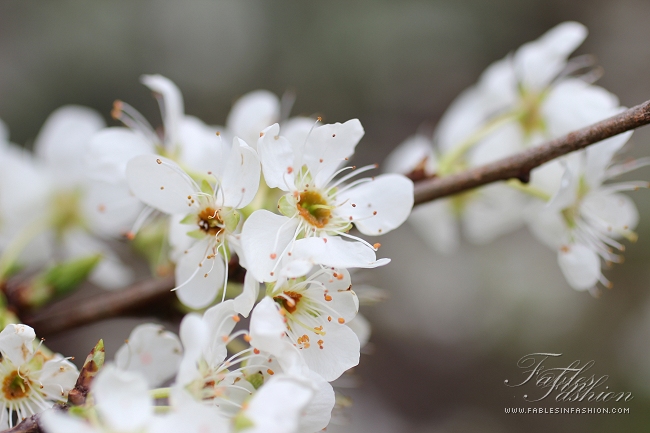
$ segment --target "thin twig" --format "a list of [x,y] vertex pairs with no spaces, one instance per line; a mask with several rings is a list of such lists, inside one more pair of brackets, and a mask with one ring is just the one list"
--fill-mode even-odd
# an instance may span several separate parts
[[512,179],[518,179],[527,184],[532,169],[561,156],[622,133],[650,123],[650,101],[641,104],[612,117],[536,147],[528,149],[516,155],[479,167],[460,173],[448,176],[431,178],[417,182],[415,186],[415,204],[419,204],[468,190],[497,181]]

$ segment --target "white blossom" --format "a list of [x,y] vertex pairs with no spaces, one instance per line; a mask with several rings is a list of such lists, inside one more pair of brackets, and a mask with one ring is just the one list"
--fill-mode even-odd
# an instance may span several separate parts
[[35,333],[31,327],[21,324],[15,325],[10,323],[0,334],[0,352],[2,356],[0,363],[0,382],[2,386],[2,392],[0,396],[0,429],[6,429],[14,426],[13,413],[15,412],[19,422],[23,419],[52,407],[55,402],[66,402],[68,392],[75,384],[78,374],[76,367],[65,358],[58,354],[53,356],[48,355],[34,346]]

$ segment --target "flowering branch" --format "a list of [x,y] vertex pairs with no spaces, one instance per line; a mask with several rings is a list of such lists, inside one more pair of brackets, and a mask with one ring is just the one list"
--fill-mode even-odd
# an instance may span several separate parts
[[[457,174],[418,181],[415,186],[415,204],[420,204],[494,182],[514,178],[526,183],[529,179],[531,170],[553,159],[627,131],[646,125],[650,123],[650,100],[615,116],[507,158]],[[52,334],[106,318],[118,316],[127,311],[142,307],[157,299],[167,296],[174,285],[173,277],[161,279],[150,279],[135,284],[121,291],[109,292],[79,301],[65,300],[41,309],[34,314],[23,318],[24,322],[36,328],[43,334]]]
[[517,179],[526,184],[529,180],[531,170],[545,163],[561,156],[630,130],[646,125],[650,123],[650,101],[646,101],[619,114],[556,139],[522,152],[516,155],[482,166],[458,174],[421,180],[415,184],[415,204],[420,204],[461,192],[494,182],[511,179]]

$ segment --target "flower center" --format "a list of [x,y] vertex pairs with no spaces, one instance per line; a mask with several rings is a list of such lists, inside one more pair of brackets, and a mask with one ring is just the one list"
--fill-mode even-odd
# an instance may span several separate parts
[[274,297],[274,301],[280,303],[285,310],[289,313],[293,313],[296,311],[298,303],[302,296],[301,294],[291,291],[284,291],[282,295]]
[[198,215],[198,219],[197,223],[200,229],[209,235],[213,236],[217,236],[224,228],[224,224],[220,216],[218,211],[211,207],[205,207]]
[[303,191],[300,195],[297,205],[297,209],[300,215],[311,225],[320,228],[325,227],[329,221],[331,214],[331,207],[319,192],[315,191]]
[[24,378],[20,377],[17,370],[10,373],[4,378],[2,388],[5,400],[15,400],[23,398],[28,395],[30,389],[30,385],[29,380]]

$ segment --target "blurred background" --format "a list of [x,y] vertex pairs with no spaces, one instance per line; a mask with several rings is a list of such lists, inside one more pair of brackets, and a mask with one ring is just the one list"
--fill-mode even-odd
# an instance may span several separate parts
[[[297,94],[292,114],[321,115],[327,123],[359,117],[366,130],[354,163],[380,162],[393,147],[418,130],[430,130],[457,93],[475,82],[485,67],[564,20],[576,20],[588,26],[590,35],[576,54],[594,54],[605,73],[598,83],[620,97],[622,105],[631,106],[650,99],[650,25],[650,3],[645,0],[562,1],[558,0],[399,0],[374,0],[311,2],[263,0],[121,1],[104,2],[3,0],[0,4],[0,117],[10,128],[12,141],[29,147],[49,113],[64,103],[94,107],[108,119],[113,100],[120,98],[134,106],[155,124],[159,123],[158,108],[149,91],[138,81],[141,74],[159,73],[173,80],[183,92],[186,112],[210,124],[223,124],[234,99],[254,89],[268,89],[280,95],[289,90]],[[355,373],[359,388],[341,389],[355,404],[327,431],[370,432],[542,432],[572,429],[576,431],[647,431],[650,425],[650,222],[650,192],[641,191],[633,195],[642,216],[637,244],[627,245],[626,262],[605,273],[615,286],[597,299],[570,289],[561,274],[554,254],[522,230],[483,247],[464,245],[455,256],[433,254],[408,225],[383,237],[381,253],[393,260],[389,266],[359,276],[389,293],[390,300],[362,311],[373,322],[372,342]],[[609,389],[633,392],[629,415],[505,415],[504,407],[562,406],[549,400],[537,405],[523,402],[524,391],[505,387],[504,379],[517,380],[522,374],[515,364],[522,355],[535,352],[564,353],[555,366],[568,366],[573,360],[596,361],[590,373],[609,376]],[[105,337],[110,358],[137,321],[123,318],[47,338],[50,348],[83,359],[98,337]],[[650,156],[650,129],[635,133],[628,154]],[[650,170],[638,170],[627,178],[650,180]],[[618,407],[614,404],[600,404],[593,407]]]

